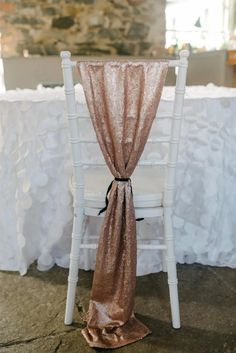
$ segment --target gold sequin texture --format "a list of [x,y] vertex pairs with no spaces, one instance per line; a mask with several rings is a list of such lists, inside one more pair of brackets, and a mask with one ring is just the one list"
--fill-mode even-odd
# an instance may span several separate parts
[[[79,61],[77,65],[83,86],[88,107],[98,141],[106,162],[113,176],[119,178],[127,178],[131,177],[145,146],[160,99],[168,68],[168,61],[128,61],[124,60],[108,61]],[[137,256],[136,231],[136,222],[130,181],[114,181],[109,197],[109,202],[101,229],[97,253],[96,263],[89,307],[86,317],[87,327],[81,331],[90,347],[107,348],[117,348],[141,339],[150,333],[149,329],[134,316],[134,302],[136,279],[136,260]],[[96,184],[96,172],[93,179]]]

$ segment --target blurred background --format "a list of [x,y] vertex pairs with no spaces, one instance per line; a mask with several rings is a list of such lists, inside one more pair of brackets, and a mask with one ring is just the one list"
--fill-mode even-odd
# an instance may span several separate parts
[[[53,87],[62,84],[59,54],[61,50],[70,50],[76,60],[79,55],[92,56],[126,56],[164,58],[175,57],[181,48],[188,48],[191,52],[188,85],[205,85],[210,82],[220,86],[236,87],[235,71],[236,63],[236,0],[62,0],[0,0],[0,90],[22,88],[36,88],[40,83],[47,87]],[[169,75],[167,83],[170,85],[174,84],[174,73]]]

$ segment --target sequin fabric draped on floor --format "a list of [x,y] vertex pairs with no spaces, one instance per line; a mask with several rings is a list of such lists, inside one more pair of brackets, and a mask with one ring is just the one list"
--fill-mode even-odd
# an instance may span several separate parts
[[[168,62],[142,61],[79,61],[77,65],[84,90],[88,107],[98,141],[106,162],[114,178],[128,179],[124,181],[114,180],[109,196],[109,200],[100,235],[95,269],[89,307],[86,317],[87,327],[81,332],[91,347],[110,348],[116,348],[139,340],[149,334],[150,330],[134,316],[134,301],[136,277],[136,224],[132,193],[132,187],[130,178],[145,146],[160,99],[168,67]],[[96,182],[96,174],[93,181]]]

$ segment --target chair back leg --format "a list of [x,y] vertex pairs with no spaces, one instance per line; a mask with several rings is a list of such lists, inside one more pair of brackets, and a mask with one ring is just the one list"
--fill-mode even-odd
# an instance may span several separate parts
[[166,254],[167,271],[168,275],[168,281],[170,300],[172,323],[173,328],[180,328],[180,313],[179,308],[178,289],[178,285],[176,265],[174,242],[173,230],[172,221],[171,215],[172,211],[171,207],[164,207],[164,226],[165,242],[167,247]]
[[185,91],[189,52],[183,49],[180,53],[180,58],[178,67],[178,71],[176,83],[175,96],[173,111],[169,152],[168,159],[166,180],[164,192],[164,225],[165,241],[167,249],[166,252],[168,279],[173,328],[180,328],[180,321],[179,304],[177,284],[177,276],[174,243],[172,220],[172,209],[174,196],[175,180],[175,170],[177,162],[179,141],[181,132],[181,127],[183,112],[184,95]]
[[70,325],[73,319],[73,314],[75,302],[75,297],[78,278],[80,247],[83,231],[84,212],[82,207],[79,206],[74,208],[74,214],[73,223],[72,240],[70,258],[70,263],[68,280],[67,299],[66,303],[65,324]]
[[73,223],[72,240],[70,258],[70,264],[68,280],[68,286],[66,307],[65,320],[65,324],[68,325],[72,323],[76,289],[78,279],[79,259],[79,253],[83,229],[84,209],[83,205],[84,201],[84,186],[80,146],[79,142],[78,115],[76,105],[72,69],[72,63],[70,59],[71,55],[70,52],[61,52],[63,77],[66,100],[67,111],[69,127],[69,132],[71,145],[73,165],[73,169],[75,180],[73,187],[74,205],[74,212]]

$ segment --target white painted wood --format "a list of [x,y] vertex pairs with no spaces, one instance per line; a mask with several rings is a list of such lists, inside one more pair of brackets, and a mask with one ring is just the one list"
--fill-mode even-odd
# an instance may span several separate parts
[[[165,114],[158,116],[158,119],[167,119],[171,118],[172,123],[171,136],[164,138],[156,138],[150,139],[148,143],[169,143],[168,161],[141,161],[137,164],[144,166],[166,166],[166,179],[163,194],[163,204],[158,207],[141,207],[135,208],[136,218],[163,217],[164,225],[164,244],[145,244],[138,243],[138,249],[162,251],[162,261],[163,271],[168,272],[168,281],[170,297],[172,324],[174,328],[180,328],[180,319],[175,255],[173,230],[172,223],[172,211],[175,182],[175,171],[177,160],[182,118],[184,96],[189,53],[186,49],[180,52],[180,59],[169,61],[169,66],[178,68],[173,114]],[[74,173],[74,215],[69,275],[68,280],[68,288],[65,320],[65,324],[71,324],[72,322],[76,288],[78,276],[79,260],[79,250],[83,249],[88,262],[89,249],[97,249],[97,242],[90,243],[86,237],[81,244],[81,240],[83,231],[83,220],[88,216],[98,216],[98,207],[86,207],[86,202],[84,194],[84,187],[83,170],[89,166],[106,166],[105,162],[97,163],[82,163],[80,147],[81,143],[97,143],[97,141],[89,141],[85,139],[79,139],[78,126],[78,116],[76,110],[76,106],[72,73],[72,68],[76,66],[76,62],[70,60],[70,52],[62,52],[61,55],[68,117],[70,136],[69,140],[71,144]],[[143,205],[147,205],[149,201],[144,198]],[[79,119],[88,119],[88,117],[81,116]],[[96,205],[96,201],[94,198],[94,205]],[[100,217],[104,217],[103,213]]]
[[[159,115],[158,113],[158,120],[163,119],[172,119],[172,113],[168,113],[166,114]],[[79,116],[79,120],[88,120],[90,119],[89,116]]]
[[[178,67],[180,63],[180,61],[178,60],[168,60],[169,66],[170,67]],[[71,61],[71,65],[72,67],[76,67],[77,63],[76,61]],[[101,60],[102,63],[103,59],[96,58],[97,61]],[[133,58],[133,61],[139,61],[139,59],[137,59]],[[85,61],[89,59],[84,59]],[[152,61],[154,60],[149,60]]]
[[[75,298],[75,294],[78,277],[79,259],[79,252],[81,241],[82,231],[82,227],[84,215],[83,201],[84,197],[84,188],[83,173],[81,168],[81,158],[80,143],[71,144],[72,150],[72,158],[74,162],[74,175],[77,187],[74,190],[74,213],[72,237],[72,241],[70,259],[70,266],[68,280],[68,286],[66,307],[65,320],[65,324],[68,325],[72,323]],[[76,106],[71,62],[70,57],[71,56],[70,52],[61,52],[62,63],[62,67],[66,99],[66,103],[69,122],[69,131],[71,140],[76,140],[79,138],[78,123],[78,115],[76,110]]]
[[[153,161],[149,160],[142,160],[136,165],[139,166],[147,167],[154,166],[163,166],[167,165],[167,161],[163,160],[158,161],[154,160]],[[104,162],[84,162],[82,168],[85,167],[85,168],[95,166],[99,167],[103,167],[106,166],[105,160]],[[75,166],[77,165],[76,162],[73,162],[74,167]]]
[[175,97],[174,104],[170,146],[168,159],[166,181],[164,192],[164,200],[163,204],[164,208],[164,225],[165,243],[167,247],[166,254],[166,263],[163,265],[167,267],[169,291],[170,297],[172,320],[172,324],[174,328],[180,328],[180,319],[179,304],[177,284],[177,276],[175,255],[173,230],[172,221],[172,210],[174,193],[175,183],[175,170],[177,161],[179,140],[180,138],[181,125],[183,110],[183,106],[187,72],[189,51],[185,50],[180,52],[180,59],[178,67],[178,72],[176,84]]
[[[136,218],[152,218],[159,217],[163,216],[163,209],[162,207],[158,207],[154,208],[136,208],[135,210],[135,214]],[[99,212],[101,208],[95,208],[85,207],[84,210],[84,214],[88,215],[87,216],[102,217],[102,218],[106,215],[103,213],[99,216],[98,216],[98,212]]]
[[[151,244],[137,244],[137,249],[140,250],[166,250],[166,245],[162,244],[155,245]],[[80,246],[81,249],[97,249],[98,245],[98,243],[82,243]]]
[[[82,232],[83,236],[83,241],[87,246],[89,242],[88,232],[87,234],[86,230],[86,226],[88,222],[87,223],[88,219],[88,216],[87,218],[85,214],[85,219],[83,233]],[[89,261],[89,255],[90,255],[89,251],[84,251],[84,269],[86,270],[90,270]],[[82,250],[83,246],[82,243],[80,247]]]
[[[170,142],[170,138],[165,136],[157,138],[151,138],[147,140],[147,143],[168,143]],[[98,143],[97,140],[85,139],[80,139],[76,140],[76,139],[69,138],[69,141],[72,143],[81,143],[92,144],[96,144]]]
[[[151,240],[151,242],[155,242],[155,243],[157,242],[157,238],[154,236],[153,238],[147,237],[149,238],[144,238],[144,240],[142,236],[138,236],[137,234],[137,241],[141,241],[143,243],[149,243]],[[94,241],[94,243],[97,243],[99,239],[99,234],[93,235],[89,234],[89,239]],[[88,245],[85,240],[85,238],[83,238],[83,240],[82,244],[86,244]],[[165,246],[166,245],[161,243],[161,245]],[[139,243],[138,247],[140,245]]]

